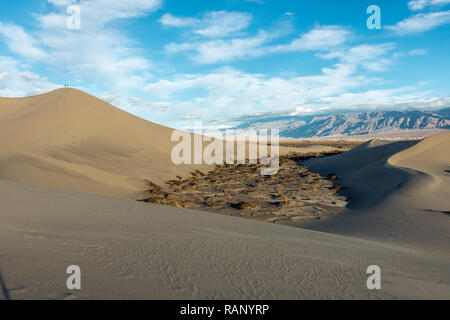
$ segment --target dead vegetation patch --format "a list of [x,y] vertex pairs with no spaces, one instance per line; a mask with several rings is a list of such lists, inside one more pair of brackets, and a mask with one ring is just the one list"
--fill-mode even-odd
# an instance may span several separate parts
[[301,155],[293,153],[280,157],[280,168],[277,174],[270,176],[261,176],[261,165],[246,164],[226,165],[217,166],[210,172],[193,171],[189,177],[184,179],[178,175],[177,180],[170,180],[162,187],[147,180],[147,198],[140,201],[156,204],[199,210],[234,216],[243,217],[276,223],[286,224],[304,219],[320,219],[341,212],[347,204],[346,198],[338,194],[339,190],[343,188],[339,183],[336,174],[330,173],[326,178],[311,172],[301,163],[307,158],[315,156],[324,156],[315,154]]

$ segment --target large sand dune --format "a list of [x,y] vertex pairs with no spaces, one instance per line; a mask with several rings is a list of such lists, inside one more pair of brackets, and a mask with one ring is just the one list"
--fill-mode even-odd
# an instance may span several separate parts
[[419,143],[409,142],[373,141],[359,147],[347,153],[320,159],[313,159],[306,164],[311,169],[327,175],[330,171],[337,173],[343,185],[348,188],[343,192],[349,197],[352,204],[347,212],[339,216],[320,223],[309,223],[303,226],[317,230],[337,233],[365,238],[406,244],[415,247],[425,247],[429,250],[441,250],[450,253],[450,175],[448,171],[450,167],[450,132],[428,137]]
[[173,144],[170,139],[173,130],[144,120],[127,113],[83,92],[73,89],[61,89],[35,97],[11,99],[0,98],[0,178],[10,180],[104,195],[137,199],[145,188],[144,180],[150,178],[156,183],[162,183],[177,175],[185,175],[193,170],[193,166],[175,166],[170,159]]
[[397,154],[389,159],[389,163],[395,166],[411,169],[423,173],[420,188],[415,185],[411,185],[409,191],[413,193],[416,191],[421,200],[425,200],[423,195],[426,195],[426,204],[429,209],[444,211],[450,211],[450,200],[449,196],[450,190],[450,132],[436,135],[426,139],[411,148]]
[[388,196],[400,186],[408,180],[408,175],[402,170],[396,170],[386,164],[387,160],[393,155],[415,145],[418,141],[401,141],[397,142],[377,140],[372,140],[346,153],[324,158],[312,159],[306,163],[309,169],[314,172],[318,172],[325,175],[333,173],[337,175],[342,185],[347,188],[342,192],[350,199],[350,207],[355,208],[364,208],[372,206],[379,203]]

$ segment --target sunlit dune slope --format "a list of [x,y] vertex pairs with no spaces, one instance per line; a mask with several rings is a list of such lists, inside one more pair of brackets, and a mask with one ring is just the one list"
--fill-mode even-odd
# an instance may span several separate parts
[[412,185],[408,190],[410,192],[416,191],[418,197],[424,197],[425,194],[428,200],[429,206],[436,207],[435,210],[450,210],[450,200],[449,196],[450,184],[450,132],[436,135],[425,139],[416,145],[391,157],[388,162],[392,165],[411,169],[423,173],[424,175],[421,180],[421,183]]
[[145,179],[150,179],[157,184],[179,175],[185,175],[193,170],[193,166],[177,166],[172,163],[170,156],[173,144],[170,140],[172,130],[131,115],[99,99],[77,90],[64,88],[38,96],[23,98],[0,98],[0,179],[4,179],[104,195],[137,199],[141,191],[145,189]]

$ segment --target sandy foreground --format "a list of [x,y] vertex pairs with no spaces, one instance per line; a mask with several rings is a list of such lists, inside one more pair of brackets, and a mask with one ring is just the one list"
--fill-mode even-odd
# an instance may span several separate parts
[[[380,241],[370,241],[231,217],[77,193],[1,181],[0,188],[2,203],[0,233],[0,271],[4,282],[3,293],[13,299],[268,299],[446,298],[450,298],[449,254],[384,243]],[[82,268],[82,291],[69,291],[66,287],[66,268],[74,263]],[[374,263],[382,268],[382,290],[373,292],[366,288],[366,268]]]
[[[49,94],[32,98],[0,100],[0,248],[0,298],[19,299],[394,299],[402,298],[450,299],[450,196],[449,133],[433,136],[420,142],[372,141],[344,154],[313,160],[307,163],[309,169],[325,175],[335,173],[346,188],[342,191],[351,201],[350,208],[336,217],[299,226],[310,230],[196,211],[161,206],[129,200],[139,194],[145,179],[164,181],[176,174],[186,174],[194,169],[167,165],[167,157],[171,148],[167,145],[170,129],[158,126],[115,109],[103,102],[74,90],[59,90]],[[82,269],[82,290],[71,291],[66,288],[66,267],[77,264]],[[371,265],[379,265],[382,272],[382,290],[369,291],[366,286],[366,268]],[[85,117],[92,112],[94,118]]]

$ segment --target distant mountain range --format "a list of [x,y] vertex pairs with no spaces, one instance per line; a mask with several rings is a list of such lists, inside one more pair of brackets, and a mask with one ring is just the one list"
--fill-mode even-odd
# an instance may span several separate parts
[[407,111],[387,111],[365,112],[344,112],[330,115],[284,116],[269,117],[261,119],[257,117],[251,118],[234,129],[246,129],[279,128],[281,137],[300,138],[335,136],[345,136],[362,135],[412,130],[433,129],[450,129],[450,108],[446,108],[438,111],[421,111],[417,110]]

